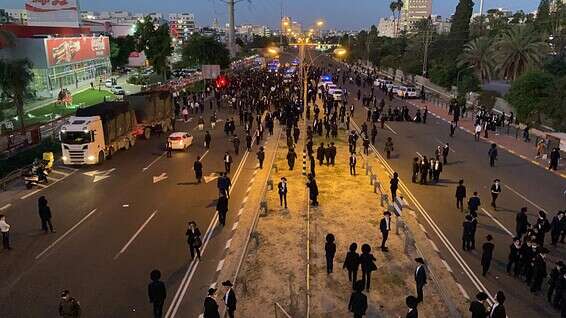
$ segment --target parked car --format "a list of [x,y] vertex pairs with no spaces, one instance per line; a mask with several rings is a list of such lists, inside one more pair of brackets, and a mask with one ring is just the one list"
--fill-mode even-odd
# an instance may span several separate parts
[[402,98],[417,98],[417,91],[415,87],[410,85],[403,85],[402,87],[401,85],[397,91],[397,95]]
[[187,150],[192,143],[193,141],[193,136],[190,134],[186,132],[173,132],[168,138],[168,140],[171,144],[171,148],[174,150],[183,150],[183,151]]
[[111,91],[116,95],[125,95],[126,93],[124,89],[120,86],[118,85],[116,85],[112,87]]

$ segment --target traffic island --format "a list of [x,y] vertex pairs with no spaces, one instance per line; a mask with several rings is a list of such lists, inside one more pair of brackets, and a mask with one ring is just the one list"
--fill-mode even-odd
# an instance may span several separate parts
[[[238,309],[239,315],[246,317],[257,316],[258,312],[267,317],[285,317],[284,312],[291,317],[306,317],[308,309],[310,317],[346,317],[351,315],[348,310],[348,303],[352,288],[347,272],[341,267],[351,242],[357,242],[359,253],[362,244],[369,244],[376,259],[377,271],[372,273],[371,290],[367,293],[369,306],[367,317],[397,317],[406,315],[405,296],[416,295],[414,276],[416,266],[415,257],[424,257],[427,264],[437,264],[429,259],[437,256],[433,254],[422,255],[418,250],[429,248],[421,245],[417,248],[413,243],[418,237],[407,233],[403,224],[397,236],[395,217],[392,217],[392,229],[387,244],[389,251],[384,253],[379,249],[381,238],[379,223],[387,206],[380,207],[380,199],[364,170],[362,155],[358,155],[357,176],[350,176],[348,162],[348,147],[344,136],[334,140],[316,137],[314,144],[335,142],[337,149],[336,165],[317,165],[315,171],[320,194],[318,200],[321,206],[308,208],[308,198],[305,184],[306,180],[301,171],[302,161],[298,160],[293,172],[288,169],[286,158],[287,147],[279,145],[275,161],[278,171],[273,173],[274,189],[266,193],[267,214],[260,218],[238,278],[237,292],[239,296]],[[445,295],[452,292],[452,286],[444,291],[444,284],[429,275],[429,281],[424,290],[424,302],[418,306],[420,317],[450,317],[463,309]],[[325,238],[329,232],[335,235],[337,248],[333,274],[326,273]],[[283,175],[289,182],[288,209],[281,208],[277,191],[277,183]],[[310,246],[307,248],[307,215],[310,222]],[[307,294],[310,294],[309,305],[307,310]],[[461,298],[456,288],[454,296]],[[380,179],[386,177],[384,170]],[[307,284],[307,262],[309,267]],[[362,276],[359,270],[358,279]]]

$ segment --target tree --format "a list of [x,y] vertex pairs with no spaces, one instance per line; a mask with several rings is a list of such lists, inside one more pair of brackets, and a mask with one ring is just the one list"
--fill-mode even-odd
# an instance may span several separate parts
[[537,31],[541,33],[546,35],[550,34],[552,29],[551,22],[550,6],[551,0],[541,0],[538,7],[537,14],[535,21],[535,27]]
[[153,66],[155,71],[163,75],[164,81],[167,78],[168,60],[173,51],[172,44],[172,40],[169,33],[169,28],[167,24],[156,26],[153,20],[149,15],[136,23],[134,37],[136,44],[136,49],[140,52],[144,51],[149,62]]
[[[402,10],[404,4],[402,0],[395,0],[397,1],[392,1],[390,4],[390,9],[392,12],[395,24],[395,34],[394,32],[395,38],[398,34],[399,30],[399,26],[401,14],[401,10]],[[397,12],[397,18],[395,18],[395,12]]]
[[474,69],[479,79],[483,82],[491,79],[491,75],[494,68],[494,65],[492,57],[492,41],[488,38],[486,36],[474,39],[465,45],[462,53],[458,58],[458,67],[468,66]]
[[460,52],[461,47],[467,42],[468,42],[470,29],[470,20],[472,15],[474,3],[472,0],[460,0],[457,6],[453,17],[451,26],[450,31],[450,37],[453,42],[454,40],[455,47],[458,51],[456,53],[456,57]]
[[523,26],[517,26],[501,34],[495,45],[495,58],[498,63],[500,74],[506,79],[514,80],[528,69],[540,66],[543,58],[548,50],[548,45],[544,42],[540,41],[536,34],[532,32],[527,28]]
[[542,71],[535,70],[527,72],[512,82],[511,87],[505,98],[513,106],[517,113],[517,117],[520,121],[527,122],[534,121],[540,124],[541,120],[541,115],[551,95],[552,87],[549,83],[552,83],[554,79],[552,75]]
[[127,64],[130,53],[136,50],[136,43],[134,37],[127,35],[129,36],[115,38],[110,36],[110,58],[113,68],[122,67]]
[[16,36],[11,32],[7,30],[4,30],[0,29],[0,48],[3,46],[7,47],[11,47],[15,46],[16,38]]
[[224,44],[211,37],[203,36],[199,34],[194,34],[184,46],[182,50],[182,57],[184,62],[188,65],[195,66],[205,64],[217,64],[224,68],[228,67],[230,63],[230,58],[228,49],[226,48]]
[[555,82],[552,88],[550,88],[550,95],[548,99],[544,104],[543,112],[548,120],[552,123],[553,127],[561,131],[566,130],[566,77],[562,77]]
[[25,131],[24,116],[24,97],[30,93],[29,86],[33,79],[32,65],[30,61],[26,59],[19,59],[11,61],[4,60],[0,60],[0,90],[10,99],[11,99],[16,107],[16,111],[20,122],[20,126],[22,133]]

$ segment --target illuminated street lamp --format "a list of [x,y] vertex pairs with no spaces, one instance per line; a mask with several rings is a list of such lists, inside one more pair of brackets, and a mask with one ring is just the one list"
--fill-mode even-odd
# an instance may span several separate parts
[[324,21],[320,20],[316,22],[316,26],[318,27],[322,27],[324,25]]
[[341,57],[347,54],[347,50],[343,48],[337,48],[333,51],[335,55]]

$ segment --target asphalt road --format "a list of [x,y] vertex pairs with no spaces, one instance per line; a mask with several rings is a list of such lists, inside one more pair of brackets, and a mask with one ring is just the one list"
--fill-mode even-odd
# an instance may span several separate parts
[[[146,294],[150,271],[157,268],[163,273],[163,279],[169,291],[164,310],[170,308],[175,295],[188,271],[196,272],[179,301],[177,317],[197,317],[202,311],[202,301],[214,276],[217,262],[222,255],[234,214],[232,208],[240,205],[245,196],[245,188],[237,185],[248,183],[256,164],[255,155],[251,155],[239,166],[244,155],[245,142],[241,135],[240,155],[234,155],[232,145],[222,131],[224,122],[218,123],[212,134],[211,150],[207,152],[203,145],[203,132],[195,130],[196,119],[187,123],[177,122],[177,130],[190,131],[196,138],[188,152],[174,152],[173,158],[167,158],[162,149],[166,135],[140,141],[128,151],[120,151],[111,159],[98,166],[86,166],[71,170],[61,167],[56,168],[64,178],[44,189],[28,191],[1,204],[8,207],[3,211],[12,227],[12,251],[0,251],[2,279],[0,283],[0,311],[3,317],[56,317],[60,291],[67,288],[80,301],[85,317],[129,317],[150,316],[151,308]],[[204,175],[225,170],[222,159],[224,151],[230,151],[234,159],[231,178],[234,185],[231,197],[226,230],[215,225],[215,206],[218,193],[215,179],[209,183],[196,184],[192,167],[197,155],[203,156]],[[210,241],[200,263],[191,262],[184,234],[189,220],[195,220],[204,236],[210,224]],[[47,196],[53,215],[53,221],[57,234],[43,234],[37,212],[37,199],[42,195]],[[224,110],[218,112],[218,119],[238,116]],[[153,182],[156,176],[168,176],[163,181]],[[203,118],[210,117],[208,108]],[[234,174],[241,169],[236,180]]]
[[[485,288],[493,297],[498,290],[503,290],[507,295],[506,309],[509,317],[558,317],[559,313],[549,307],[544,296],[531,294],[526,284],[506,274],[505,267],[512,235],[515,231],[515,215],[522,206],[529,208],[529,220],[534,223],[539,208],[548,212],[549,221],[558,210],[564,207],[565,201],[563,194],[566,184],[565,179],[501,149],[495,168],[490,168],[487,153],[490,143],[474,141],[473,136],[459,129],[453,138],[449,137],[449,124],[429,114],[426,125],[409,122],[387,122],[388,126],[385,130],[379,129],[374,148],[382,154],[386,137],[392,137],[395,146],[394,156],[388,162],[420,205],[418,216],[431,235],[458,279],[473,300],[479,288]],[[456,185],[459,179],[464,179],[469,197],[475,191],[479,192],[482,202],[476,239],[476,251],[464,252],[461,248],[461,237],[464,215],[457,209],[454,196]],[[422,155],[429,157],[434,156],[434,148],[448,142],[452,150],[448,157],[448,164],[443,169],[440,182],[434,185],[423,185],[411,183],[413,158]],[[487,234],[494,235],[495,251],[491,269],[486,277],[481,277],[481,247]],[[357,103],[354,120],[360,126],[365,121],[367,109],[355,101],[356,85],[345,84],[351,96],[349,101]],[[494,178],[501,178],[503,191],[499,198],[497,211],[490,207],[490,186]],[[547,261],[548,272],[553,267],[556,260],[565,260],[564,244],[554,249],[547,244],[551,252]],[[407,105],[404,100],[394,99],[393,105]],[[416,109],[409,105],[410,113],[414,116]],[[382,98],[382,92],[376,88],[375,92]],[[369,94],[369,89],[365,89],[364,93]],[[430,217],[423,217],[426,212]],[[546,241],[551,241],[548,234]]]

